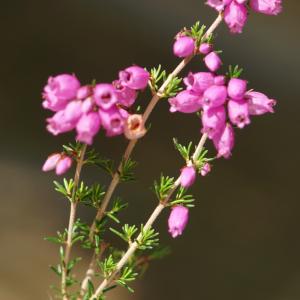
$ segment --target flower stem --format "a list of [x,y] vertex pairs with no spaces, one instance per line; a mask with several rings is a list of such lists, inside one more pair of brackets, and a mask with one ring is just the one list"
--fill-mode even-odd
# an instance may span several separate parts
[[61,291],[63,296],[63,300],[67,300],[68,298],[67,291],[67,287],[66,283],[67,279],[67,269],[70,258],[70,255],[72,247],[72,239],[74,223],[75,222],[77,206],[78,202],[76,198],[75,199],[76,193],[76,191],[79,183],[80,175],[84,160],[85,153],[87,148],[86,144],[85,143],[80,151],[80,155],[78,160],[74,178],[74,183],[72,191],[72,196],[71,201],[69,221],[67,236],[67,239],[64,253],[64,258],[62,264],[62,270]]
[[[130,141],[125,151],[122,161],[119,165],[118,170],[113,176],[112,180],[94,220],[94,221],[91,227],[90,234],[90,238],[92,241],[94,231],[96,227],[96,223],[101,220],[105,212],[114,191],[119,182],[120,178],[119,174],[122,167],[122,162],[127,161],[129,158],[138,140],[136,139]],[[192,54],[181,61],[169,76],[163,84],[159,89],[157,93],[153,96],[145,110],[143,117],[144,124],[148,119],[154,108],[162,96],[162,94],[173,78],[177,76],[185,67],[192,59],[196,55]],[[221,13],[218,16],[209,28],[204,35],[202,39],[204,39],[210,35],[218,26],[222,21],[223,17]]]
[[[96,225],[103,217],[114,191],[118,184],[120,180],[120,172],[122,167],[122,163],[127,161],[131,155],[138,140],[136,139],[130,141],[126,149],[121,162],[118,167],[117,172],[114,173],[112,180],[105,195],[100,207],[90,228],[90,233],[89,237],[92,242],[96,228]],[[159,89],[157,93],[153,96],[145,110],[143,117],[144,124],[148,119],[153,110],[158,102],[161,98],[166,88],[174,77],[176,77],[187,65],[191,61],[195,55],[189,56],[182,60],[168,77]],[[202,40],[206,38],[213,33],[215,29],[219,26],[223,19],[222,13],[220,13],[208,29],[202,38]]]
[[[107,278],[103,281],[94,294],[90,299],[96,299],[103,294],[103,290],[108,287],[108,286],[115,278],[127,262],[137,249],[143,237],[143,232],[140,232],[137,238],[130,246],[126,252],[117,264],[117,265],[113,273]],[[146,223],[144,227],[144,231],[150,229],[155,221],[166,206],[171,198],[173,194],[180,185],[180,176],[179,176],[168,193],[166,198],[160,201],[158,205],[154,210]],[[193,157],[195,156],[196,152],[202,153],[201,152],[205,143],[207,139],[207,135],[205,133],[201,138],[195,151]]]

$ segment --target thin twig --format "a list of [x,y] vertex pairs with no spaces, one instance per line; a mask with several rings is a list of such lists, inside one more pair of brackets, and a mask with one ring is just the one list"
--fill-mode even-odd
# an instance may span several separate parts
[[[143,237],[143,232],[140,232],[135,242],[132,243],[126,252],[120,260],[117,265],[114,272],[107,278],[103,280],[103,281],[94,294],[90,299],[97,299],[101,294],[102,296],[103,291],[115,278],[127,262],[137,249]],[[168,192],[167,197],[161,201],[155,209],[146,223],[143,230],[144,232],[151,228],[153,224],[158,217],[162,211],[166,206],[171,198],[173,194],[180,185],[180,175],[173,185],[172,189]],[[207,139],[207,135],[205,133],[201,138],[193,156],[195,155],[196,151],[201,152],[205,143]]]
[[76,213],[78,201],[75,199],[76,193],[77,188],[79,183],[80,175],[83,164],[85,154],[87,147],[86,143],[82,147],[77,165],[74,178],[74,183],[72,193],[71,203],[70,210],[69,222],[67,235],[67,239],[64,253],[64,259],[62,265],[62,272],[61,289],[63,297],[63,300],[68,300],[67,291],[66,292],[67,287],[66,285],[67,273],[67,269],[70,258],[70,255],[72,247],[72,241],[73,229],[76,216]]

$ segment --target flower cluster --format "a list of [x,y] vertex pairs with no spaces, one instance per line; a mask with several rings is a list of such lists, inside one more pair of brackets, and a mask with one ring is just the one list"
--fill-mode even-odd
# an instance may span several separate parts
[[131,66],[124,70],[119,72],[119,79],[109,83],[101,83],[94,85],[89,85],[81,86],[80,82],[74,75],[64,74],[49,78],[43,94],[43,107],[52,111],[55,113],[52,117],[47,119],[47,130],[54,135],[56,135],[76,129],[77,134],[76,139],[81,142],[91,145],[94,137],[102,126],[105,131],[107,136],[115,136],[124,133],[129,139],[140,137],[145,132],[140,115],[130,115],[128,110],[135,102],[137,97],[138,91],[143,89],[147,86],[150,75],[146,70],[138,66]]
[[[170,112],[195,113],[201,111],[202,127],[202,133],[206,133],[213,142],[218,152],[218,157],[222,157],[228,158],[234,145],[234,133],[232,125],[243,128],[250,123],[250,115],[261,115],[269,112],[272,113],[276,101],[259,92],[251,90],[247,90],[247,81],[242,79],[233,77],[229,78],[223,75],[218,75],[212,72],[198,72],[199,73],[189,73],[184,82],[187,88],[176,95],[178,96],[169,99],[170,107]],[[212,71],[210,64],[220,67],[221,63],[219,56],[213,51],[204,58],[206,65]],[[209,59],[210,63],[207,63],[209,55]]]
[[275,15],[279,14],[282,10],[282,0],[221,0],[207,0],[207,4],[215,9],[219,12],[224,11],[224,19],[229,28],[232,33],[241,33],[244,26],[247,20],[248,14],[248,7],[249,7],[256,12],[265,14],[270,15]]

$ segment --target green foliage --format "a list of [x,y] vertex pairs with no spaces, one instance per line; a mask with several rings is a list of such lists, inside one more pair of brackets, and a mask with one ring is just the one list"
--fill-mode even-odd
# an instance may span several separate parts
[[208,158],[206,157],[208,153],[208,149],[207,151],[205,148],[203,148],[198,157],[195,158],[194,161],[195,166],[200,173],[201,169],[205,163],[207,163],[212,161],[216,158]]
[[117,223],[120,223],[119,218],[118,220],[117,216],[119,213],[121,211],[126,208],[127,208],[128,204],[129,203],[124,203],[120,198],[116,198],[113,203],[112,209],[111,209],[105,213],[107,217],[108,217]]
[[226,75],[227,77],[232,78],[239,78],[243,71],[243,68],[239,68],[239,66],[237,65],[233,67],[231,64],[229,67],[228,73],[227,71]]
[[160,234],[157,232],[155,232],[155,230],[153,228],[145,229],[142,223],[140,233],[140,237],[137,241],[138,245],[138,249],[142,250],[153,249],[153,247],[157,246],[159,241],[160,240],[156,237]]
[[67,237],[67,233],[65,230],[62,234],[60,231],[57,231],[57,237],[45,237],[44,240],[46,240],[50,242],[63,245],[65,242]]
[[182,82],[182,78],[174,77],[172,75],[170,82],[165,89],[162,95],[162,98],[168,98],[176,96],[178,92],[182,90],[181,86],[180,88],[180,83]]
[[187,207],[194,207],[194,205],[192,204],[195,200],[193,196],[194,195],[187,194],[187,190],[182,187],[180,187],[177,192],[174,200],[169,203],[170,206],[179,205],[183,205]]
[[124,287],[129,291],[133,293],[135,291],[130,287],[129,287],[127,283],[135,280],[138,274],[135,272],[134,272],[133,268],[129,267],[125,267],[122,271],[122,272],[118,280],[115,282]]
[[86,155],[85,164],[94,165],[99,167],[109,174],[109,175],[113,176],[114,172],[114,164],[113,160],[112,160],[98,156],[100,155],[94,150],[96,149],[92,149],[86,153]]
[[171,189],[173,188],[174,184],[175,181],[173,177],[172,177],[161,175],[160,180],[159,182],[155,181],[154,184],[154,190],[157,197],[159,201],[163,201],[168,195]]
[[189,142],[188,146],[184,146],[180,144],[176,138],[173,138],[173,142],[175,147],[179,152],[186,162],[188,162],[190,159],[190,154],[192,147],[193,143],[191,142]]
[[153,93],[157,93],[159,89],[159,86],[160,82],[164,82],[167,78],[167,74],[165,70],[162,70],[162,66],[160,64],[156,69],[155,67],[150,70],[150,79],[149,84],[150,88]]
[[162,259],[169,255],[170,255],[171,251],[172,250],[168,247],[159,247],[153,251],[152,252],[148,257],[149,260],[155,260]]
[[99,265],[105,278],[108,278],[112,273],[115,269],[117,264],[114,259],[113,257],[114,256],[110,254],[107,258],[104,259],[104,261],[100,262]]
[[111,231],[122,239],[126,242],[130,244],[131,242],[132,244],[132,238],[133,236],[137,231],[138,230],[136,226],[134,225],[131,226],[127,224],[125,224],[122,228],[122,232],[120,232],[112,228],[110,228]]
[[63,145],[63,152],[67,155],[71,157],[76,157],[74,158],[78,159],[83,146],[83,144],[79,142],[74,143],[76,144],[70,143],[67,145]]
[[[180,86],[182,79],[177,77],[173,77],[171,74],[167,76],[167,72],[166,71],[162,69],[161,65],[160,65],[156,68],[152,68],[150,72],[150,74],[151,74],[149,83],[152,93],[155,94],[159,92],[159,85],[161,85],[169,78],[170,78],[170,82],[169,83],[161,93],[159,93],[159,97],[162,98],[169,98],[174,96],[183,89]],[[172,78],[169,77],[172,76]]]
[[58,183],[60,182],[55,181],[53,182],[55,186],[55,190],[60,193],[65,197],[71,202],[72,202],[72,193],[74,185],[74,180],[72,179],[67,180],[65,177],[63,180],[63,184]]
[[125,160],[123,159],[121,166],[121,170],[119,171],[120,181],[123,182],[135,181],[134,170],[137,166],[137,162],[129,158],[130,159]]
[[203,37],[206,27],[205,25],[201,25],[200,21],[197,21],[189,30],[185,29],[183,31],[186,36],[188,36],[192,37],[195,41],[196,47],[199,47],[201,42],[203,38]]
[[105,194],[105,188],[99,184],[95,184],[90,187],[85,195],[80,197],[80,202],[87,206],[93,207],[98,209],[99,208]]

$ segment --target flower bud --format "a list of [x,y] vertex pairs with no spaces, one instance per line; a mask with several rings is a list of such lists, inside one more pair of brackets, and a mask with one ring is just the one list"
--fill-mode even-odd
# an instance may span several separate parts
[[265,95],[264,94],[259,92],[252,91],[246,93],[246,99],[248,100],[248,104],[249,114],[252,115],[260,115],[270,112],[268,113],[273,113],[274,111],[274,107],[276,104],[276,100],[270,99]]
[[115,89],[112,84],[97,84],[94,89],[94,100],[98,106],[104,110],[108,110],[109,109],[117,102],[117,97],[115,91]]
[[216,52],[210,52],[209,54],[205,56],[204,61],[206,66],[211,72],[215,72],[221,67],[222,63],[222,62],[219,56]]
[[213,137],[213,141],[216,149],[217,149],[218,153],[217,157],[221,157],[228,158],[231,156],[231,151],[234,145],[234,132],[232,126],[228,123],[227,123],[223,130],[218,134]]
[[226,6],[227,5],[233,0],[207,0],[206,4],[215,9],[219,12],[223,11]]
[[233,78],[229,81],[227,89],[228,95],[231,99],[235,100],[239,100],[243,99],[246,92],[247,84],[247,82],[248,81],[237,78]]
[[226,81],[226,77],[223,75],[219,75],[218,77],[217,75],[214,79],[214,85],[225,85]]
[[183,206],[179,205],[178,206],[174,206],[171,211],[168,221],[168,224],[169,232],[173,238],[177,238],[176,237],[181,235],[183,232],[187,224],[189,216],[189,209]]
[[180,183],[183,188],[188,188],[193,185],[194,181],[195,183],[196,175],[196,171],[194,167],[195,166],[187,166],[181,169],[180,182]]
[[49,171],[54,170],[56,166],[58,161],[60,160],[61,156],[61,154],[57,153],[53,153],[55,154],[50,155],[45,162],[42,168],[43,171],[45,172]]
[[125,123],[124,130],[125,137],[131,140],[140,138],[145,135],[146,131],[143,120],[142,115],[137,114],[133,114],[128,117]]
[[119,78],[121,82],[121,83],[130,88],[136,90],[140,90],[146,88],[150,77],[150,74],[144,69],[138,66],[131,66],[124,70],[119,72]]
[[213,85],[206,90],[203,95],[203,105],[204,109],[206,109],[223,105],[227,98],[227,88],[224,86]]
[[250,0],[250,7],[255,11],[259,13],[261,13],[269,15],[275,15],[279,14],[282,10],[282,1],[280,0]]
[[182,36],[178,37],[173,46],[173,52],[175,56],[183,58],[191,55],[192,54],[193,54],[195,46],[195,42],[194,42],[193,38],[186,36]]
[[44,108],[57,112],[58,111],[63,110],[69,101],[75,99],[77,92],[80,87],[80,83],[77,78],[73,75],[66,74],[62,74],[55,77],[50,77],[48,80],[48,84],[45,86],[43,96],[44,100],[42,104]]
[[212,45],[208,43],[202,43],[199,48],[199,51],[200,53],[205,55],[211,52],[212,50]]
[[91,112],[83,115],[78,122],[76,128],[77,134],[76,139],[81,142],[91,145],[93,141],[94,136],[97,134],[100,128],[100,118],[98,113],[96,112]]
[[82,100],[83,100],[91,96],[92,94],[92,87],[88,85],[84,86],[83,86],[78,89],[77,94],[77,99]]
[[211,170],[211,165],[209,163],[205,163],[202,167],[200,173],[202,176],[206,176]]
[[58,162],[57,161],[56,168],[56,173],[57,175],[61,175],[65,173],[71,168],[72,164],[72,159],[70,157],[66,156],[62,156]]
[[246,124],[247,125],[250,124],[248,105],[248,103],[244,100],[239,101],[231,100],[228,103],[228,111],[229,117],[231,122],[236,125],[240,128],[244,128]]
[[202,106],[201,97],[198,96],[189,91],[185,90],[177,94],[176,97],[170,98],[168,101],[171,106],[170,108],[170,112],[175,112],[190,113],[194,113],[200,110]]
[[220,107],[211,108],[203,111],[202,118],[202,124],[203,126],[202,133],[207,133],[209,138],[212,139],[214,135],[224,128],[226,120],[226,115],[225,108],[222,106],[218,106]]
[[236,1],[232,1],[226,8],[224,14],[224,20],[225,22],[228,26],[232,34],[233,33],[241,33],[245,24],[247,20],[247,10],[246,6],[242,4],[238,4]]
[[214,84],[214,76],[212,73],[208,72],[202,72],[194,73],[194,74],[190,72],[186,78],[184,78],[184,82],[187,87],[187,90],[191,91],[196,94],[200,95],[204,94],[203,93],[206,89]]

